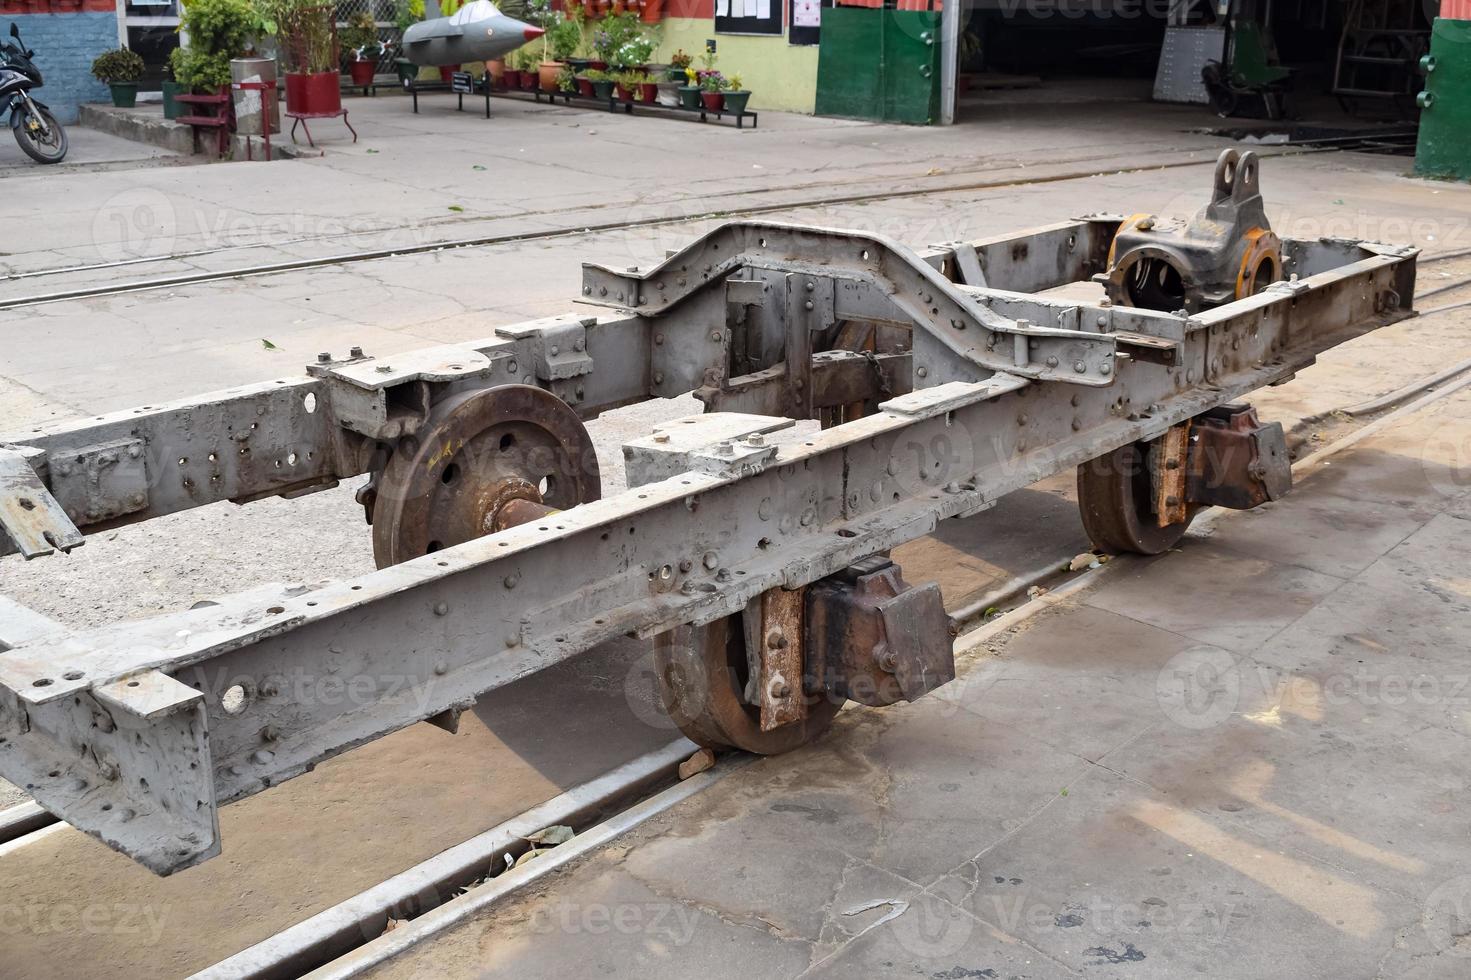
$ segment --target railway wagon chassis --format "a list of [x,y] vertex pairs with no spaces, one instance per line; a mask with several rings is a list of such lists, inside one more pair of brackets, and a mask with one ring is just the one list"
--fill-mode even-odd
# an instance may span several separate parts
[[[935,586],[911,588],[887,552],[1053,473],[1076,467],[1084,525],[1100,548],[1156,554],[1177,542],[1201,506],[1249,507],[1286,493],[1291,479],[1282,431],[1236,401],[1254,389],[1287,381],[1324,349],[1412,314],[1416,249],[1370,242],[1276,238],[1262,213],[1255,156],[1228,150],[1217,164],[1209,206],[1189,224],[1099,215],[996,238],[911,249],[876,235],[760,222],[727,223],[647,269],[583,266],[582,301],[613,309],[605,315],[567,315],[497,329],[491,338],[384,357],[322,353],[303,375],[11,434],[0,442],[0,551],[34,558],[82,545],[86,534],[207,504],[303,495],[367,474],[359,493],[379,570],[350,580],[256,588],[172,614],[78,630],[0,598],[0,772],[56,815],[164,875],[219,854],[218,807],[305,772],[324,759],[423,719],[448,728],[484,693],[620,635],[652,638],[665,705],[688,737],[703,745],[777,754],[816,737],[848,699],[874,707],[919,697],[953,677],[952,628]],[[694,392],[707,409],[623,446],[629,490],[607,497],[584,421],[619,406]],[[322,697],[321,678],[336,679],[340,696]]]

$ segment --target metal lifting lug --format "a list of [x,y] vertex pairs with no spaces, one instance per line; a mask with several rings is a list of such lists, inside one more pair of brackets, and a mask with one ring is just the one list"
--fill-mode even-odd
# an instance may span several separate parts
[[812,658],[810,670],[820,674],[830,695],[875,707],[915,700],[955,678],[953,651],[954,623],[944,611],[938,584],[911,587],[903,580],[901,568],[883,556],[874,555],[808,587],[806,648]]

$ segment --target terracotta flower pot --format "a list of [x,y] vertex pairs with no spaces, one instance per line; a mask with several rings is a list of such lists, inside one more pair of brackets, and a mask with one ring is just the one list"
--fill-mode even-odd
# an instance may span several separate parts
[[539,63],[538,72],[540,87],[543,92],[555,93],[559,91],[558,82],[558,76],[563,66],[562,62],[547,61]]
[[653,82],[639,84],[639,101],[650,104],[655,104],[658,94],[658,84]]
[[504,77],[506,70],[505,61],[497,59],[495,60],[489,60],[485,62],[486,74],[490,78],[492,87],[496,89],[504,88]]
[[724,110],[724,92],[717,92],[701,91],[700,96],[703,106],[707,111],[718,112]]
[[336,71],[308,74],[286,73],[286,90],[287,112],[309,116],[327,116],[341,111],[341,96],[339,76]]
[[447,84],[452,82],[452,75],[460,69],[461,65],[447,65],[445,66],[439,66],[438,70],[442,81]]
[[576,79],[578,87],[578,91],[580,95],[591,98],[595,96],[594,82],[586,78],[580,77]]
[[366,87],[372,84],[377,63],[369,60],[355,60],[349,63],[349,73],[354,87]]

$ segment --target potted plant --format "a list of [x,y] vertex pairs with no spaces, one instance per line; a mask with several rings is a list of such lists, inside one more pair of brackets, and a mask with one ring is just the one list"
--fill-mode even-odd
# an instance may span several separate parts
[[632,73],[625,71],[613,72],[614,92],[614,97],[621,101],[632,101],[633,96],[628,83]]
[[691,67],[693,60],[692,56],[680,49],[671,56],[667,77],[669,81],[684,84],[686,80],[686,71]]
[[602,100],[608,100],[613,96],[614,82],[614,76],[606,71],[597,69],[588,71],[587,76],[591,83],[595,98]]
[[563,65],[557,76],[557,87],[559,92],[570,94],[578,92],[578,84],[574,73],[571,67],[567,65]]
[[630,69],[643,70],[652,56],[658,42],[654,35],[642,27],[634,14],[626,14],[633,28],[630,35],[617,49],[611,61],[614,66]]
[[173,76],[172,65],[165,65],[163,69],[164,77],[161,83],[161,100],[164,119],[172,120],[181,114],[180,105],[175,99],[176,96],[187,91],[185,86],[181,85]]
[[540,25],[545,32],[542,36],[542,59],[538,66],[542,91],[554,92],[558,90],[558,77],[567,60],[573,56],[582,40],[582,31],[580,19],[566,17],[558,12],[550,11],[540,18]]
[[678,90],[681,108],[689,109],[699,109],[701,104],[701,91],[698,74],[694,68],[687,68],[685,74],[685,83]]
[[[395,0],[395,25],[400,35],[410,26],[422,19],[424,12],[424,0]],[[394,60],[394,67],[402,86],[408,88],[418,76],[418,66],[407,58],[399,57]]]
[[176,48],[170,55],[169,65],[175,81],[184,92],[215,94],[231,83],[229,60],[245,53],[250,40],[262,29],[262,20],[247,0],[190,0],[184,9],[180,27],[188,36],[188,46]]
[[541,59],[536,52],[528,47],[518,50],[519,62],[521,70],[521,90],[526,91],[534,91],[539,88],[540,78],[539,67]]
[[91,74],[110,88],[113,105],[120,108],[131,108],[135,106],[139,79],[145,68],[143,59],[135,52],[124,47],[102,53],[91,64]]
[[648,104],[655,104],[658,93],[658,85],[654,78],[646,72],[636,72],[632,80],[637,88],[636,94],[639,101]]
[[724,93],[724,106],[726,111],[736,114],[744,113],[751,94],[748,90],[744,89],[741,74],[734,73],[727,79],[727,87]]
[[350,16],[342,36],[344,46],[350,53],[348,68],[354,86],[365,88],[372,84],[377,63],[384,52],[384,47],[378,36],[376,23],[370,11],[362,10],[354,13]]
[[[593,33],[593,46],[598,58],[609,68],[618,69],[640,66],[647,57],[637,61],[629,60],[627,56],[638,52],[624,50],[627,45],[640,39],[644,30],[635,15],[624,13],[609,15]],[[648,51],[652,51],[653,45],[649,44]]]
[[726,87],[726,80],[718,70],[711,70],[700,73],[700,97],[705,111],[720,112],[724,107],[724,91]]
[[277,38],[280,59],[284,70],[287,113],[307,117],[331,116],[341,112],[338,40],[336,35],[334,6],[313,0],[259,0],[266,30]]
[[575,75],[576,88],[579,95],[590,98],[595,95],[591,74],[596,69],[588,69]]

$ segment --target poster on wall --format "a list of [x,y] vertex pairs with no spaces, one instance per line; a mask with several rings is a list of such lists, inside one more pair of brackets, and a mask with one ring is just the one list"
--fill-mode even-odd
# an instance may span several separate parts
[[790,6],[788,40],[791,45],[816,45],[820,43],[820,31],[821,13],[824,8],[830,8],[833,4],[833,0],[788,0]]
[[719,34],[780,35],[783,30],[783,0],[716,0],[714,23],[715,32]]

